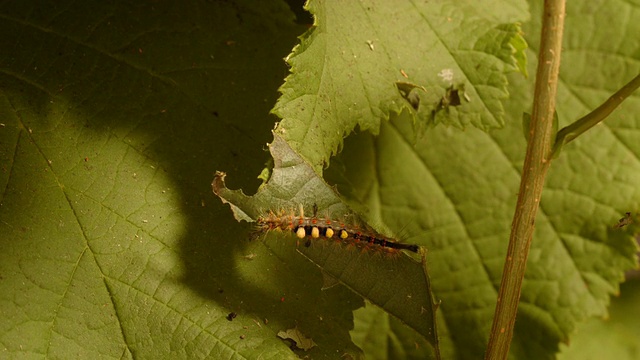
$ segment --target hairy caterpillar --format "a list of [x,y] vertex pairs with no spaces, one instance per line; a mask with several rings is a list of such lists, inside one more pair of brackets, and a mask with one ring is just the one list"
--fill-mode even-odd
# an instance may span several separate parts
[[277,214],[271,211],[265,215],[257,218],[257,232],[267,232],[272,230],[291,231],[300,239],[307,239],[306,246],[310,246],[312,239],[334,239],[346,244],[351,244],[360,247],[373,247],[391,252],[399,250],[405,250],[417,253],[419,250],[419,246],[414,244],[406,244],[397,242],[388,237],[382,235],[369,228],[365,228],[348,224],[343,221],[337,221],[329,219],[328,217],[320,218],[316,216],[317,210],[314,205],[314,216],[305,216],[304,211],[301,205],[299,215],[292,214],[288,214],[281,212]]

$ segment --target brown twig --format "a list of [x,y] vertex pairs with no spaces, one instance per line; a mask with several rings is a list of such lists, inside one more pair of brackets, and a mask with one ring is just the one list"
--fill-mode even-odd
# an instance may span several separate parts
[[538,65],[534,97],[534,103],[530,126],[530,133],[516,208],[512,225],[508,249],[491,332],[485,359],[507,359],[512,337],[526,264],[534,229],[535,220],[545,179],[549,166],[549,157],[555,136],[553,126],[563,30],[564,26],[565,0],[545,0],[541,36],[541,43],[538,58]]

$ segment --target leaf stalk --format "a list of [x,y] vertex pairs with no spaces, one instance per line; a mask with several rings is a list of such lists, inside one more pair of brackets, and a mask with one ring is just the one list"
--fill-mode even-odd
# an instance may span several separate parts
[[594,126],[601,122],[607,117],[629,96],[640,87],[640,74],[633,79],[614,94],[597,108],[588,114],[562,129],[558,132],[554,146],[552,151],[551,158],[556,157],[559,153],[563,146],[576,138]]

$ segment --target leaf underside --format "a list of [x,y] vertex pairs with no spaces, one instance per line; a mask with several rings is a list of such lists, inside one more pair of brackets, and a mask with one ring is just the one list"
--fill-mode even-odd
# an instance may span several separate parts
[[[309,246],[299,246],[298,250],[327,274],[331,276],[357,293],[395,316],[424,336],[432,345],[436,343],[434,325],[435,306],[431,298],[426,270],[423,264],[403,253],[389,254],[378,252],[373,249],[366,250],[329,239],[313,239]],[[317,207],[318,214],[327,214],[332,219],[348,219],[354,216],[346,205],[340,199],[334,189],[325,183],[302,158],[295,154],[283,139],[275,134],[274,141],[269,147],[275,161],[271,176],[268,182],[262,185],[255,195],[248,197],[239,190],[229,190],[224,183],[225,174],[218,173],[212,185],[214,192],[225,202],[230,203],[238,220],[248,220],[244,217],[247,213],[251,222],[271,212],[297,215],[298,207],[302,206],[309,213],[313,207]],[[293,244],[297,239],[293,231],[287,232],[273,230],[267,240],[267,245],[272,241]]]
[[[466,23],[465,41],[455,42],[465,54],[469,43],[493,39],[483,49],[503,49],[496,44],[510,43],[509,58],[494,52],[489,57],[503,65],[494,77],[484,73],[477,78],[497,78],[505,90],[508,78],[518,91],[504,108],[510,120],[504,130],[487,133],[469,128],[462,134],[451,128],[436,127],[416,136],[415,122],[472,125],[484,130],[501,124],[478,119],[501,119],[502,104],[508,93],[495,90],[495,103],[477,89],[484,88],[471,74],[460,83],[442,84],[442,69],[466,69],[456,50],[429,47],[429,31],[422,31],[425,42],[399,50],[385,36],[401,30],[406,46],[416,25],[374,33],[377,24],[388,24],[372,15],[380,4],[351,11],[364,17],[343,24],[330,5],[310,2],[310,9],[316,16],[316,27],[310,30],[288,60],[293,68],[274,111],[283,119],[274,131],[319,172],[342,144],[342,138],[356,127],[371,132],[350,137],[324,176],[337,186],[345,201],[369,221],[397,231],[402,230],[407,240],[427,247],[435,297],[442,302],[439,322],[445,331],[443,357],[478,358],[483,353],[492,318],[517,190],[525,142],[518,120],[530,106],[532,82],[506,73],[521,68],[523,49],[514,27],[509,42],[488,34],[509,26],[498,23],[480,30]],[[638,210],[639,193],[632,186],[638,175],[638,145],[600,133],[602,144],[610,144],[607,156],[592,146],[578,144],[554,164],[543,199],[524,285],[512,353],[517,358],[551,358],[562,341],[567,341],[577,322],[593,315],[605,315],[610,295],[616,292],[625,270],[637,266],[634,228],[613,228],[614,223],[628,210]],[[574,100],[569,103],[559,102],[558,112],[565,122],[579,115],[572,107],[578,98],[583,112],[596,106],[617,88],[607,82],[593,85],[603,89],[598,96],[583,99],[579,90],[566,91],[561,83],[560,96]],[[629,110],[609,127],[637,128],[638,118],[633,113],[638,98],[628,101]],[[459,107],[438,113],[443,96],[459,88]],[[594,67],[569,67],[563,71],[571,78],[581,78],[574,73],[593,74]],[[609,165],[602,170],[610,175],[591,177],[596,168],[588,164],[595,158]],[[401,7],[390,12],[389,23],[403,23],[395,18],[410,11]],[[637,71],[637,67],[626,67],[626,77],[615,75],[621,85]],[[483,106],[465,114],[461,109],[479,99]],[[431,61],[426,65],[406,53],[412,50]],[[407,71],[402,59],[421,66],[419,71]],[[567,36],[580,39],[580,28],[576,26]],[[530,37],[537,33],[537,22],[527,28]],[[446,36],[436,36],[438,44],[451,44]],[[427,23],[436,10],[426,15],[414,8]],[[484,63],[476,57],[469,62],[479,67]],[[433,32],[451,34],[438,25]],[[526,53],[530,59],[535,59],[535,49]],[[418,74],[415,78],[405,79],[404,74]],[[535,60],[526,72],[534,73]],[[624,192],[624,197],[605,195]],[[569,59],[576,59],[569,48]],[[607,65],[598,68],[606,73]]]
[[[307,8],[315,17],[315,25],[302,37],[301,42],[287,59],[292,72],[280,90],[282,94],[273,111],[282,119],[277,129],[295,151],[301,154],[318,172],[340,148],[344,137],[357,128],[378,134],[381,121],[404,109],[412,109],[412,115],[421,126],[442,123],[463,128],[470,124],[483,130],[504,126],[504,111],[502,103],[508,96],[506,73],[525,69],[524,44],[516,21],[526,18],[525,6],[521,1],[506,5],[500,2],[479,5],[438,2],[406,2],[401,4],[385,1],[348,2],[342,3],[310,1]],[[396,87],[396,83],[408,83],[416,87],[412,96],[418,103],[407,101],[406,95]],[[453,88],[462,90],[455,94],[457,100],[450,98]],[[495,13],[487,14],[486,8],[495,8]]]

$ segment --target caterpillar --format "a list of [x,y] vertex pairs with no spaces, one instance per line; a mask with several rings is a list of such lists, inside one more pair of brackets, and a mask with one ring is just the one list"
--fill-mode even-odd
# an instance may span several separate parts
[[417,253],[420,245],[400,243],[380,234],[369,228],[362,228],[349,225],[342,221],[335,221],[328,218],[320,218],[316,217],[317,209],[314,205],[314,216],[310,217],[305,215],[301,205],[299,215],[281,213],[277,214],[271,211],[265,215],[257,218],[257,232],[267,232],[273,230],[290,231],[294,233],[297,238],[302,239],[308,238],[305,246],[310,246],[312,239],[324,238],[325,239],[335,239],[347,244],[351,244],[361,247],[375,247],[386,251],[405,250]]

